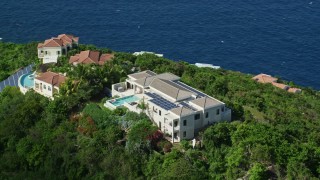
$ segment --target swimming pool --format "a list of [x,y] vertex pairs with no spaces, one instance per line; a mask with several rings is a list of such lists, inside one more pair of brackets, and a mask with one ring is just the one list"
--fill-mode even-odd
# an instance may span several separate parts
[[20,77],[20,82],[21,86],[30,89],[28,88],[33,88],[34,86],[34,75],[32,73],[28,73],[23,75]]
[[113,100],[108,101],[113,105],[117,107],[122,105],[126,102],[129,103],[140,100],[141,99],[136,96],[132,95],[133,96],[128,96],[120,98]]

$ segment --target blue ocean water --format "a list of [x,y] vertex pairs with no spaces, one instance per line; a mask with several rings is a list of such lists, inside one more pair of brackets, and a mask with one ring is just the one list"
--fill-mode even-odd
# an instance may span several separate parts
[[154,0],[144,1],[140,0],[132,1],[119,0],[115,1],[108,0],[104,1],[92,0],[81,1],[71,0],[40,1],[34,0],[23,1],[19,0],[0,0],[0,37],[5,41],[19,42],[40,41],[62,33],[71,33],[80,37],[81,43],[87,43],[110,48],[117,51],[126,51],[131,52],[144,50],[162,53],[168,58],[176,60],[183,60],[193,63],[197,62],[208,63],[221,66],[226,69],[236,70],[247,73],[256,74],[261,72],[279,76],[286,80],[290,80],[302,86],[309,86],[320,90],[320,0],[300,0],[296,1],[288,0],[250,0],[246,1],[232,0],[200,0],[196,1],[178,0]]

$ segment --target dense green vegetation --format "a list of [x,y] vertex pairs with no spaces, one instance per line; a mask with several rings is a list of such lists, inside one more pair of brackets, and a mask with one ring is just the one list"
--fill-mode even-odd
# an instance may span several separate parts
[[34,63],[38,62],[37,55],[37,44],[36,42],[27,44],[23,44],[5,43],[0,41],[0,81],[4,80],[20,68],[24,67],[32,63]]
[[[91,65],[72,67],[67,63],[68,57],[82,49],[96,49],[96,47],[81,45],[78,50],[74,50],[66,57],[62,57],[57,65],[51,67],[51,70],[67,73],[69,79],[62,88],[60,94],[52,101],[31,91],[23,96],[16,87],[7,87],[0,95],[0,179],[7,179],[68,179],[209,179],[233,179],[245,177],[251,179],[305,179],[320,178],[320,92],[307,88],[302,88],[302,94],[291,94],[267,84],[259,84],[251,80],[251,75],[220,69],[198,68],[185,62],[176,62],[148,54],[136,57],[126,53],[115,53],[116,57],[113,61],[102,66]],[[208,128],[198,136],[203,142],[193,150],[187,140],[173,146],[165,140],[144,114],[137,114],[121,109],[112,112],[102,106],[106,92],[104,88],[125,79],[133,67],[138,67],[142,70],[149,69],[158,73],[171,72],[182,77],[182,81],[207,93],[227,103],[233,111],[233,122],[217,124]],[[17,46],[26,50],[25,54],[34,54],[35,44],[19,45],[3,43],[3,47]],[[17,52],[12,49],[6,51],[6,57],[14,57]],[[32,56],[20,56],[28,62],[33,61]],[[105,52],[112,52],[107,49],[98,49]]]

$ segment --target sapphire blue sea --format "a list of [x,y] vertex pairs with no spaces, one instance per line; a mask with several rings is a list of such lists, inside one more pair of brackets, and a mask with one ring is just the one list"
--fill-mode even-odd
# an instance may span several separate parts
[[87,43],[110,48],[117,51],[126,51],[131,52],[144,50],[162,53],[168,58],[176,60],[183,60],[193,63],[197,62],[208,63],[221,66],[224,68],[254,74],[261,72],[279,76],[286,80],[291,80],[302,86],[309,86],[320,90],[320,0],[299,0],[295,1],[289,0],[251,0],[247,1],[231,0],[199,0],[195,1],[185,0],[137,0],[133,1],[123,0],[106,1],[90,0],[83,1],[77,0],[57,0],[53,1],[45,0],[38,1],[34,0],[0,0],[0,37],[5,41],[21,43],[32,41],[40,41],[62,33],[71,33],[80,37],[81,43]]

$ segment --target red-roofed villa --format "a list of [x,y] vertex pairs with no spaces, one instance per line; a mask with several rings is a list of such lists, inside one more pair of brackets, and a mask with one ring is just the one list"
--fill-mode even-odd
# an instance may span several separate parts
[[38,46],[38,58],[42,59],[42,64],[49,63],[57,63],[57,61],[58,57],[65,54],[71,49],[78,45],[79,37],[76,37],[72,35],[62,34],[57,36],[59,37],[53,37],[50,39],[45,40],[44,43],[39,43]]
[[301,91],[301,89],[297,88],[291,88],[290,86],[280,83],[276,82],[278,81],[278,79],[266,74],[261,74],[254,76],[252,79],[260,83],[270,83],[274,86],[281,89],[288,91],[286,92],[295,93],[300,93]]
[[71,56],[69,62],[71,64],[76,65],[80,63],[83,64],[93,64],[91,63],[102,65],[106,62],[111,60],[114,56],[113,54],[100,54],[100,52],[96,51],[92,51],[89,50],[85,51],[81,51],[80,54],[76,54],[75,56]]
[[50,98],[53,99],[54,94],[59,93],[59,89],[61,85],[62,84],[66,81],[66,77],[60,74],[52,72],[47,72],[40,74],[34,78],[34,90],[38,93],[42,95]]

